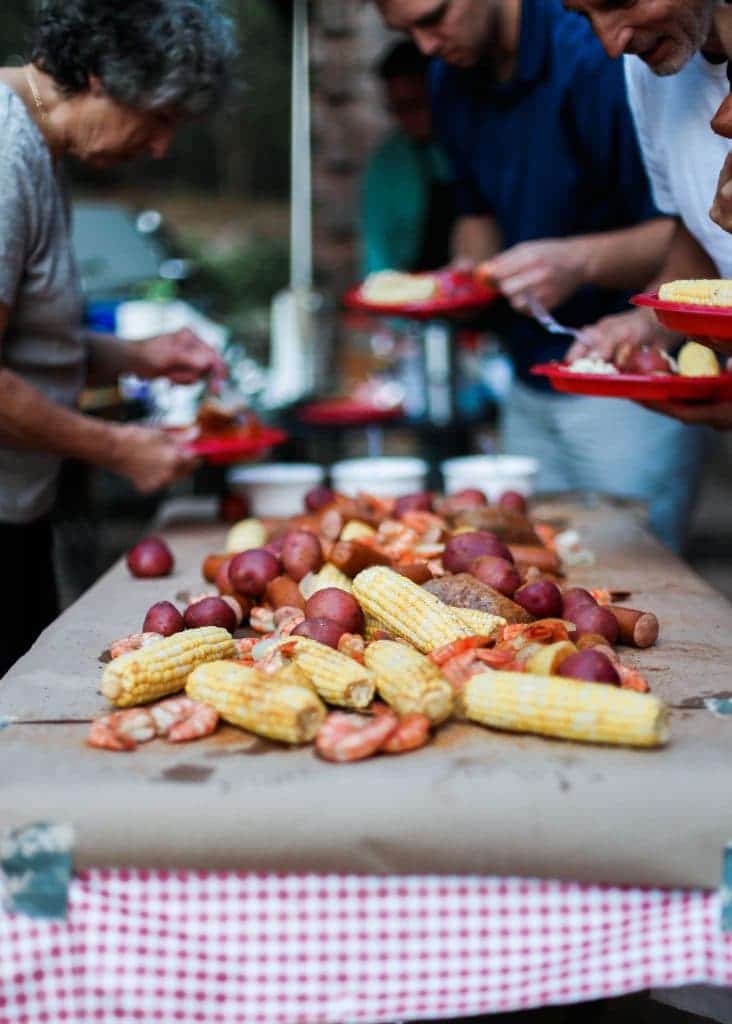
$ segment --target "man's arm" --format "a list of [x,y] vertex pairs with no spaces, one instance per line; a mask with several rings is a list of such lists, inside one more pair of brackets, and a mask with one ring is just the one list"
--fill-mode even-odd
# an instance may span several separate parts
[[453,258],[453,262],[462,263],[478,264],[489,259],[500,250],[502,244],[500,231],[494,218],[487,216],[476,216],[463,216],[458,219],[453,228],[451,240],[451,250]]
[[222,379],[228,374],[227,366],[216,352],[186,327],[175,332],[133,342],[127,342],[108,334],[89,332],[84,336],[88,354],[87,383],[92,387],[113,384],[121,374],[134,374],[143,378],[165,376],[178,384],[190,384],[207,377]]
[[[611,362],[619,346],[636,346],[652,344],[668,349],[675,347],[682,340],[680,335],[663,328],[658,322],[653,311],[647,308],[639,308],[629,312],[606,317],[584,329],[581,338],[570,347],[565,358],[570,361],[590,353]],[[655,279],[645,286],[649,290],[656,290],[663,282],[679,279],[716,277],[718,273],[716,266],[681,221],[676,221],[674,233],[663,264]]]

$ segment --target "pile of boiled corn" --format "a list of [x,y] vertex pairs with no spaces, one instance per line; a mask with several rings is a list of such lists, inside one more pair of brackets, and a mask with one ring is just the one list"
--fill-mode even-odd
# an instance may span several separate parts
[[[353,582],[353,593],[363,609],[368,628],[385,630],[400,641],[376,640],[365,647],[365,664],[303,636],[285,639],[287,666],[271,676],[254,666],[237,663],[235,642],[227,631],[216,626],[191,629],[115,659],[105,667],[100,690],[120,709],[160,699],[185,688],[187,696],[213,706],[225,721],[268,738],[294,744],[312,742],[327,713],[326,704],[353,710],[367,710],[376,694],[399,715],[420,712],[435,726],[454,715],[493,728],[590,742],[650,747],[661,745],[668,739],[667,710],[661,701],[651,695],[544,674],[487,670],[470,678],[457,695],[427,653],[470,636],[493,636],[506,621],[485,613],[450,607],[396,571],[376,565],[361,572]],[[538,662],[549,673],[555,658]]]

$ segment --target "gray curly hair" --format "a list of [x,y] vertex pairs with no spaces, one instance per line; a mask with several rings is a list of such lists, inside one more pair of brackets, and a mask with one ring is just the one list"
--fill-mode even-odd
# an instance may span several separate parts
[[87,90],[91,74],[99,78],[108,94],[121,103],[139,111],[170,107],[187,116],[201,115],[221,105],[232,92],[237,49],[233,25],[212,0],[87,0],[43,0],[33,31],[31,59],[39,68],[50,75],[67,96]]

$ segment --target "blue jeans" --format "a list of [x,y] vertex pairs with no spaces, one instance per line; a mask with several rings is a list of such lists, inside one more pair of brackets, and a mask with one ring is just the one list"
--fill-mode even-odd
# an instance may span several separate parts
[[563,396],[536,391],[517,381],[503,411],[501,426],[503,449],[508,453],[534,456],[540,462],[536,488],[540,491],[585,490],[647,501],[650,528],[668,547],[677,552],[683,547],[706,455],[711,450],[712,432],[706,428],[690,427],[647,410],[630,401],[587,397]]

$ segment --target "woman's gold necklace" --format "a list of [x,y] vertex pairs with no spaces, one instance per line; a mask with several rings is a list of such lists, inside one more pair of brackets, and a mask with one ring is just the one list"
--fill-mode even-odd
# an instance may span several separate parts
[[41,97],[34,79],[29,68],[25,68],[24,71],[27,83],[28,83],[39,118],[43,125],[48,125],[50,120],[49,112]]

